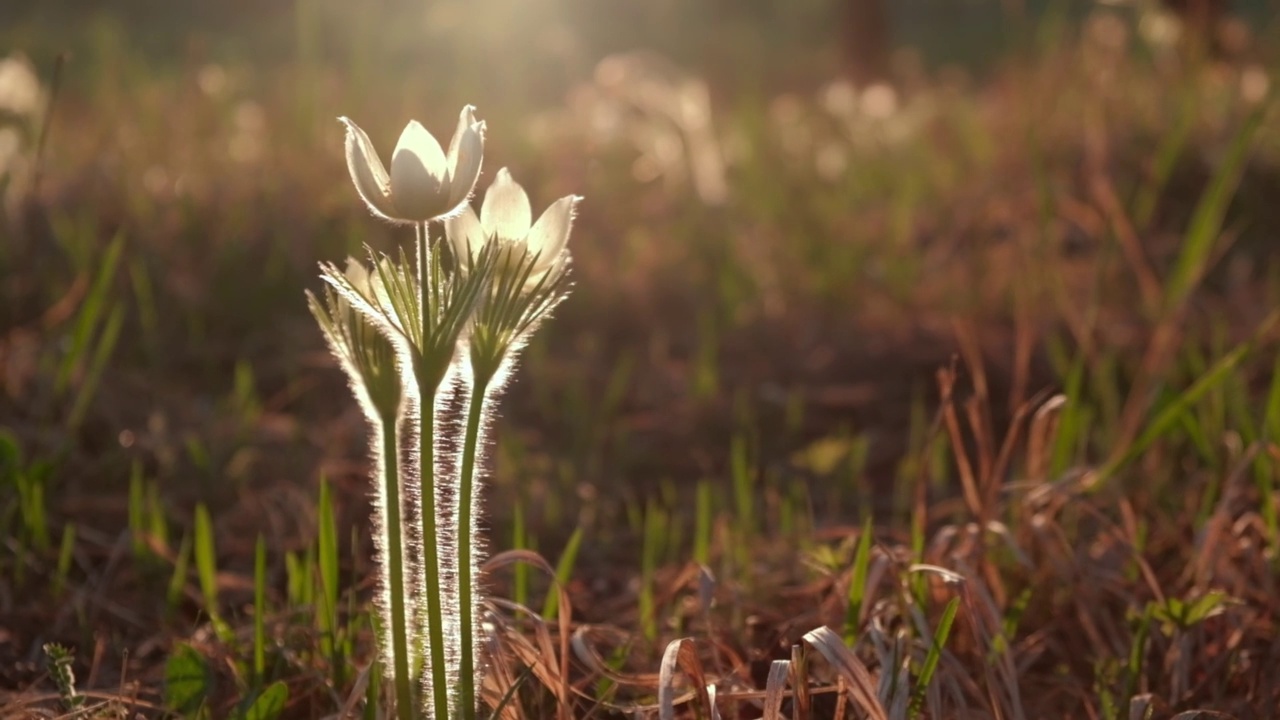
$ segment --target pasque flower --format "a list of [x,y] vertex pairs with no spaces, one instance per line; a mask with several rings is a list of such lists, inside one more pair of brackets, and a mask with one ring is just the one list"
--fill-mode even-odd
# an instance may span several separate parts
[[360,195],[375,215],[394,222],[422,223],[455,214],[469,199],[480,172],[483,154],[484,122],[475,120],[473,106],[467,105],[461,111],[458,124],[446,154],[432,134],[416,121],[410,121],[402,133],[393,154],[389,173],[379,157],[367,134],[347,117],[338,118],[347,127],[346,156],[351,177]]
[[[344,368],[377,436],[373,450],[380,479],[375,519],[379,563],[386,575],[378,596],[382,622],[390,631],[379,637],[385,674],[394,684],[398,719],[476,720],[479,702],[476,693],[484,674],[484,626],[481,621],[479,482],[483,477],[484,426],[526,340],[570,290],[568,241],[579,197],[570,195],[553,203],[535,223],[527,194],[504,167],[496,176],[477,215],[468,204],[482,163],[484,126],[466,106],[446,154],[420,123],[410,121],[395,149],[388,172],[364,131],[346,118],[346,154],[353,183],[372,212],[383,219],[415,225],[417,242],[413,260],[402,247],[396,257],[371,254],[373,269],[351,262],[345,273],[332,263],[320,263],[326,302],[310,297],[313,311]],[[460,458],[452,457],[459,431],[448,419],[452,400],[463,400],[467,406]],[[451,252],[438,252],[427,223],[443,219]]]
[[550,271],[560,271],[568,258],[567,245],[579,196],[569,195],[556,201],[533,223],[530,201],[523,187],[513,179],[507,168],[501,168],[485,195],[479,216],[468,206],[459,214],[444,221],[447,235],[457,257],[463,260],[477,256],[488,242],[497,242],[505,253],[510,253],[508,265],[521,262],[526,255],[533,257],[528,279],[530,285],[538,283]]
[[[483,656],[475,639],[484,635],[480,618],[480,588],[473,587],[480,576],[479,516],[481,509],[478,488],[485,445],[485,418],[490,416],[519,351],[533,331],[567,295],[569,256],[567,245],[579,196],[569,195],[553,203],[534,224],[529,197],[505,167],[499,171],[485,195],[479,217],[468,207],[459,214],[445,220],[445,228],[461,276],[483,278],[485,287],[470,318],[466,342],[462,393],[467,405],[461,460],[452,499],[455,509],[448,519],[454,530],[444,533],[461,541],[456,545],[461,677],[479,679],[484,674]],[[462,683],[459,701],[466,712],[475,706],[474,683]]]

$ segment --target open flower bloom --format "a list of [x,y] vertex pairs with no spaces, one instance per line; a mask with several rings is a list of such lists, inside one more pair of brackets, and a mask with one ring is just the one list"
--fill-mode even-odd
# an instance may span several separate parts
[[460,259],[477,256],[487,242],[498,242],[511,252],[524,251],[512,259],[517,260],[526,255],[537,257],[527,279],[529,284],[535,284],[550,271],[561,269],[568,257],[567,245],[579,196],[570,195],[556,201],[533,223],[530,202],[524,188],[515,181],[507,169],[502,168],[486,193],[479,218],[468,205],[461,213],[445,221],[446,232],[456,256]]
[[482,164],[484,123],[475,120],[473,106],[467,105],[461,112],[458,125],[446,154],[432,134],[416,121],[410,121],[402,133],[393,154],[389,174],[366,133],[347,117],[338,118],[347,127],[346,154],[350,174],[358,192],[375,215],[394,222],[421,223],[453,215],[464,206],[472,192]]

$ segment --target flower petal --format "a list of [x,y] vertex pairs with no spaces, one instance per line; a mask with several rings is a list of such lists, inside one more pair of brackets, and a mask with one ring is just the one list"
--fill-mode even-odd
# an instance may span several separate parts
[[487,191],[482,205],[480,219],[488,235],[511,241],[523,241],[528,233],[532,222],[532,213],[529,200],[524,190],[512,177],[507,168],[501,168]]
[[582,198],[573,194],[562,198],[549,206],[529,232],[526,241],[530,254],[539,254],[538,262],[535,268],[535,272],[547,269],[557,264],[566,249],[577,205]]
[[445,220],[444,224],[447,237],[454,255],[460,266],[464,266],[481,251],[487,241],[485,231],[475,213],[469,205],[464,205],[462,212]]
[[456,209],[470,198],[482,167],[485,123],[476,121],[474,115],[474,107],[469,105],[463,108],[459,118],[459,123],[451,141],[447,157],[449,192],[449,202]]
[[390,176],[392,199],[395,207],[405,219],[415,221],[428,221],[452,209],[445,206],[446,198],[442,197],[442,190],[447,171],[445,154],[436,140],[418,121],[410,121],[402,132],[392,158]]
[[391,200],[391,180],[374,147],[365,132],[351,120],[341,116],[338,120],[346,126],[345,150],[349,172],[356,189],[372,213],[381,218],[394,221],[398,219]]

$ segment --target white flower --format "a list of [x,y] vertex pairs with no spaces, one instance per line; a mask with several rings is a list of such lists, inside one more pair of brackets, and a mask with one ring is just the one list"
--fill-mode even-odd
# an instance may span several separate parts
[[0,110],[21,117],[34,117],[42,110],[44,102],[44,92],[41,86],[35,68],[26,57],[20,54],[14,54],[0,60]]
[[389,173],[378,156],[366,133],[347,117],[338,118],[347,127],[346,154],[350,174],[358,192],[375,215],[394,222],[426,222],[455,214],[468,200],[479,175],[483,156],[484,121],[475,121],[473,106],[467,105],[460,114],[459,122],[446,155],[432,134],[416,121],[410,121],[402,133],[393,154]]
[[529,200],[525,191],[512,177],[507,168],[502,168],[486,193],[479,218],[468,205],[461,213],[444,221],[447,234],[457,258],[475,257],[489,241],[502,243],[514,250],[520,249],[537,259],[529,275],[529,282],[534,283],[549,271],[561,267],[568,257],[567,246],[576,207],[581,198],[571,194],[552,203],[534,225]]

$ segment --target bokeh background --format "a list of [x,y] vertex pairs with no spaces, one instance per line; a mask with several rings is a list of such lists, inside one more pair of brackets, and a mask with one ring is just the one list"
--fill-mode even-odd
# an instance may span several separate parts
[[[947,440],[936,433],[940,367],[962,367],[959,395],[985,401],[990,437],[1001,438],[1024,402],[1068,386],[1078,357],[1089,358],[1091,416],[1052,461],[1057,472],[1099,461],[1135,437],[1145,407],[1124,400],[1134,386],[1153,398],[1200,375],[1222,352],[1249,338],[1276,302],[1280,129],[1269,102],[1279,47],[1274,3],[1010,0],[433,0],[198,2],[8,0],[1,5],[0,142],[0,425],[11,479],[1,489],[10,548],[54,547],[65,526],[77,527],[71,573],[110,601],[43,602],[11,581],[2,602],[10,636],[0,644],[0,681],[18,685],[38,676],[26,623],[48,623],[53,635],[106,638],[110,647],[134,647],[161,632],[148,614],[166,603],[139,572],[117,568],[118,547],[144,505],[159,518],[155,551],[171,561],[199,503],[211,510],[230,604],[243,595],[258,534],[280,551],[303,552],[315,536],[319,479],[333,484],[354,593],[367,592],[364,424],[306,309],[302,291],[320,287],[315,264],[410,240],[367,215],[347,178],[338,115],[358,121],[386,156],[409,118],[445,137],[466,102],[488,126],[483,188],[504,165],[529,189],[536,211],[569,192],[586,196],[573,236],[576,292],[528,349],[497,426],[488,515],[494,548],[533,547],[554,559],[576,529],[585,537],[574,587],[593,618],[630,617],[640,537],[656,512],[671,526],[661,558],[678,563],[694,532],[700,493],[723,497],[726,517],[754,510],[763,537],[847,527],[869,516],[898,527],[923,481],[943,500],[960,494]],[[1149,347],[1177,295],[1184,359],[1161,367]],[[1238,368],[1242,398],[1266,392],[1270,361]],[[131,655],[144,675],[162,654],[159,643]],[[1197,260],[1186,255],[1208,221],[1211,247]],[[1202,217],[1202,198],[1224,190],[1221,212]],[[48,525],[30,530],[33,486]],[[1229,462],[1190,438],[1206,463]],[[55,560],[29,562],[37,576]]]

